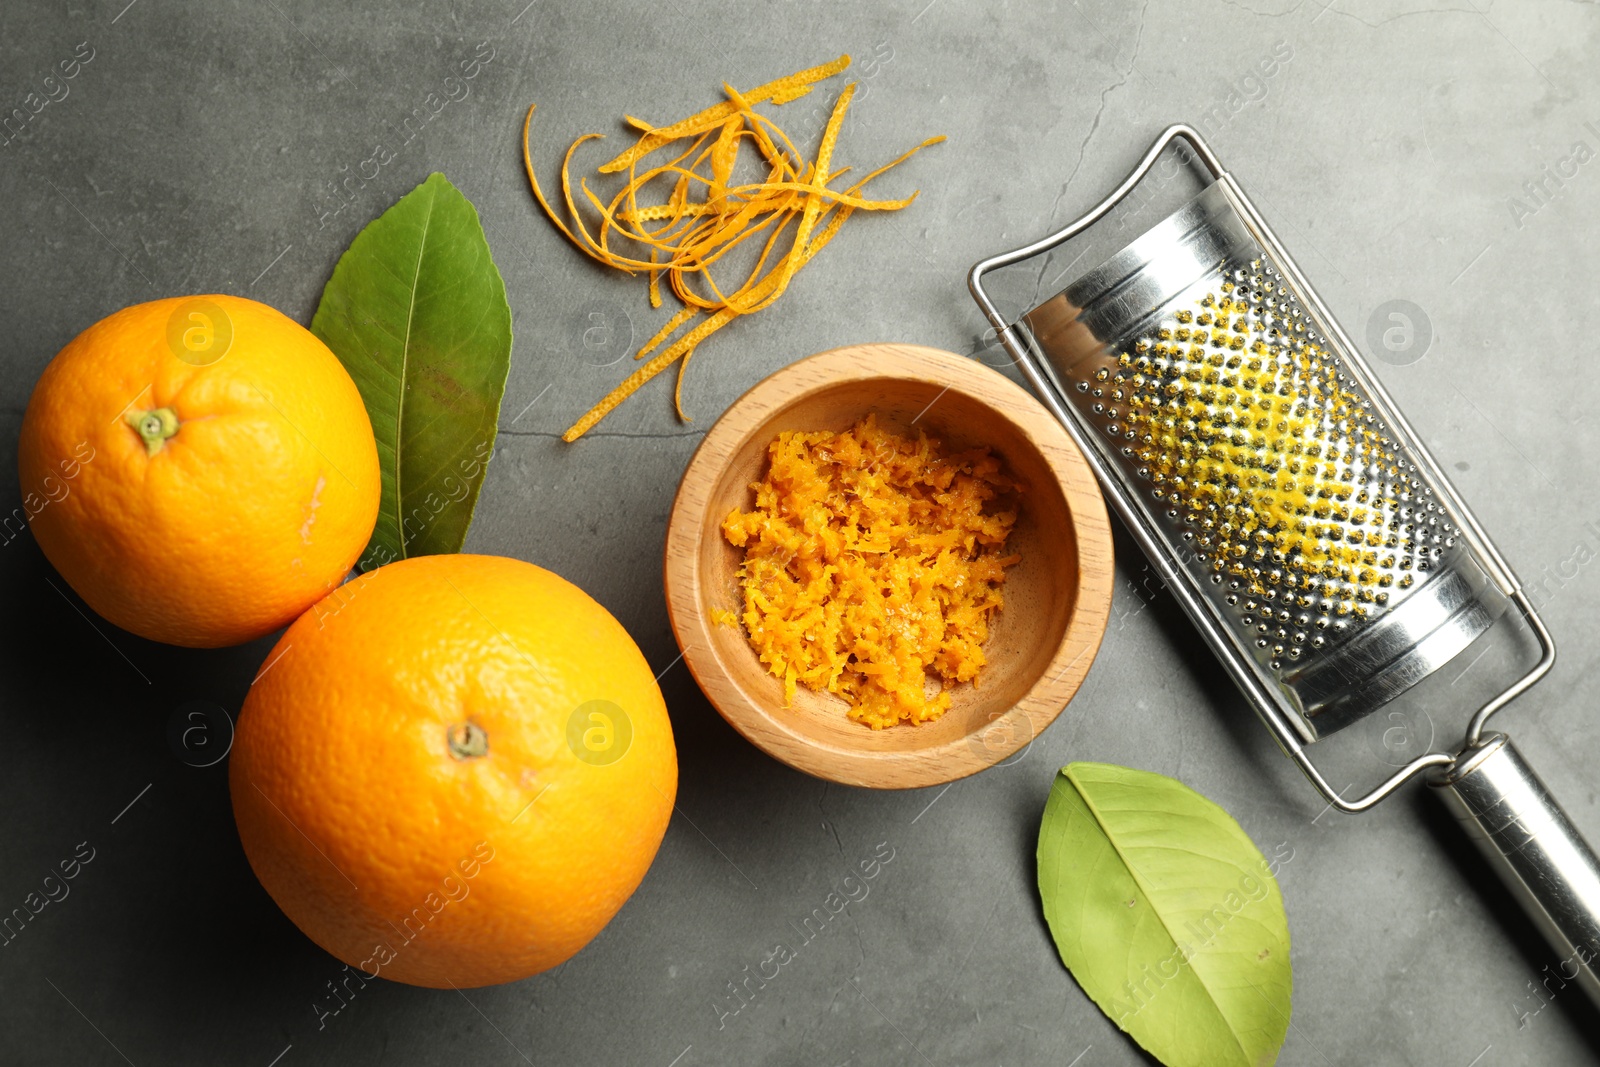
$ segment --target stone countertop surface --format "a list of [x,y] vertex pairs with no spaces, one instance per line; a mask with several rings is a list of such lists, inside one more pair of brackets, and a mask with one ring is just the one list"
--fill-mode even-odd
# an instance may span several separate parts
[[[0,583],[8,608],[0,779],[0,911],[22,903],[83,842],[94,854],[69,891],[0,949],[0,1062],[7,1064],[744,1064],[1113,1065],[1151,1062],[1083,994],[1058,960],[1038,905],[1032,850],[1054,772],[1075,758],[1121,763],[1176,776],[1225,807],[1280,868],[1296,971],[1292,1023],[1279,1063],[1489,1067],[1594,1063],[1595,1011],[1547,977],[1552,959],[1429,800],[1412,789],[1358,818],[1330,812],[1261,728],[1120,529],[1117,589],[1106,641],[1079,695],[1018,761],[942,788],[885,793],[830,785],[774,763],[724,724],[677,659],[661,591],[661,541],[676,482],[707,425],[752,383],[799,357],[846,343],[898,339],[961,352],[1015,376],[964,288],[972,262],[1043,235],[1101,199],[1169,122],[1200,126],[1352,335],[1382,345],[1377,371],[1540,602],[1563,653],[1552,675],[1500,719],[1589,834],[1600,835],[1594,702],[1600,543],[1596,339],[1585,324],[1600,273],[1599,8],[1577,2],[1313,0],[1020,2],[385,0],[370,3],[12,0],[0,8],[0,112],[14,115],[0,154],[3,308],[0,496],[16,501],[15,437],[33,382],[61,345],[114,308],[167,295],[219,292],[253,296],[307,323],[335,260],[362,226],[432,171],[443,171],[477,206],[508,288],[516,338],[498,440],[467,548],[537,562],[583,586],[625,624],[661,677],[681,753],[679,809],[644,885],[593,944],[550,974],[457,995],[376,981],[324,1016],[338,963],[298,933],[253,879],[232,826],[224,760],[208,766],[169,742],[169,724],[192,701],[236,712],[272,641],[201,653],[146,643],[92,616],[23,532],[0,544]],[[576,446],[558,434],[621,377],[630,351],[658,326],[639,282],[585,260],[539,214],[522,173],[517,131],[529,103],[544,180],[573,136],[596,129],[620,138],[623,112],[660,123],[844,51],[862,88],[835,158],[871,166],[936,132],[950,137],[878,183],[922,198],[899,215],[857,215],[772,308],[704,344],[683,385],[689,424],[675,419],[666,382],[654,382]],[[864,859],[889,855],[869,889],[746,1003],[729,994]],[[1047,296],[1091,261],[1062,255],[1010,279],[1014,310]],[[777,117],[809,145],[842,78]],[[1379,758],[1414,743],[1409,725],[1382,721],[1351,728]]]

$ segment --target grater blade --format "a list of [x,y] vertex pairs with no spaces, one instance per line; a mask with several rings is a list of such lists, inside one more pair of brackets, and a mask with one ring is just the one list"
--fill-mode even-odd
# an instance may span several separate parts
[[1111,258],[1026,315],[1013,327],[1027,357],[1043,374],[1100,458],[1120,502],[1138,512],[1230,637],[1234,650],[1287,710],[1303,741],[1314,742],[1378,709],[1446,664],[1489,628],[1511,604],[1424,466],[1419,466],[1347,364],[1352,354],[1325,331],[1284,266],[1257,240],[1219,180]]

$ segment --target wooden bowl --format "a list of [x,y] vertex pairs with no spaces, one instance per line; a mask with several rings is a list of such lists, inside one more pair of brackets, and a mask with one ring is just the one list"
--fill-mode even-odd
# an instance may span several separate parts
[[[758,383],[721,416],[693,455],[681,482],[670,517],[665,550],[665,593],[674,632],[693,676],[722,716],[758,748],[796,768],[826,780],[875,788],[919,788],[963,777],[1016,755],[1053,721],[1075,693],[1092,662],[1107,623],[1113,582],[1113,550],[1105,504],[1089,467],[1062,425],[1028,393],[998,373],[968,358],[918,345],[872,344],[835,349],[797,362]],[[875,730],[849,719],[842,698],[799,687],[791,706],[784,706],[782,682],[763,667],[741,628],[711,622],[712,609],[743,610],[738,572],[743,552],[726,542],[719,525],[732,509],[753,507],[751,484],[764,476],[768,446],[780,431],[845,430],[872,411],[885,429],[912,434],[920,426],[954,450],[985,444],[1001,458],[1007,472],[1027,484],[1009,546],[1021,555],[1004,582],[1005,607],[995,615],[984,650],[989,661],[977,683],[955,687],[949,711],[932,723]]]

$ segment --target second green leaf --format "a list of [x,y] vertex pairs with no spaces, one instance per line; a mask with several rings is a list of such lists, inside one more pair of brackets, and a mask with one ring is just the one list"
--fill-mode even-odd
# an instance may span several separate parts
[[1282,898],[1271,868],[1235,820],[1215,804],[1172,778],[1114,765],[1078,762],[1065,767],[1056,778],[1045,811],[1038,841],[1038,878],[1044,912],[1061,958],[1088,995],[1122,1029],[1168,1067],[1265,1067],[1275,1061],[1289,1025],[1292,984],[1288,931]]

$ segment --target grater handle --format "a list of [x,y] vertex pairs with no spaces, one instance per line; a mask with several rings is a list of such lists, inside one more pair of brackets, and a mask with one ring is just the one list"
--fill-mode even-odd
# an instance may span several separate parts
[[1553,975],[1560,983],[1575,982],[1595,1004],[1600,1004],[1600,980],[1595,971],[1600,954],[1600,860],[1537,775],[1504,733],[1496,733],[1463,752],[1449,772],[1429,782],[1560,957]]

